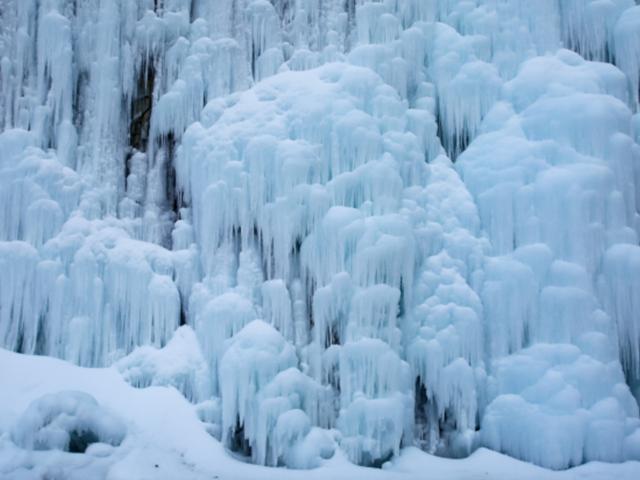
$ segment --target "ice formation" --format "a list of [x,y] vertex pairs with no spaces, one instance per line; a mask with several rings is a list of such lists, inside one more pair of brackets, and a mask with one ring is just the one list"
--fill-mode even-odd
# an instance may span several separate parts
[[[313,468],[339,448],[355,463],[380,466],[407,445],[456,458],[483,446],[559,470],[593,460],[618,461],[640,457],[640,145],[640,7],[632,0],[347,0],[1,0],[0,15],[0,345],[17,352],[60,357],[84,366],[114,365],[134,387],[174,386],[194,404],[208,431],[230,448],[262,465]],[[85,412],[90,401],[72,396],[59,403],[70,412]],[[42,443],[65,449],[64,433]],[[34,443],[14,436],[16,444],[31,449]]]
[[208,401],[211,396],[211,391],[208,365],[201,352],[200,346],[193,330],[185,325],[178,328],[171,339],[164,348],[158,349],[148,345],[139,346],[127,356],[118,360],[115,365],[126,381],[135,387],[140,388],[151,386],[171,386],[177,389],[189,400],[196,403]]

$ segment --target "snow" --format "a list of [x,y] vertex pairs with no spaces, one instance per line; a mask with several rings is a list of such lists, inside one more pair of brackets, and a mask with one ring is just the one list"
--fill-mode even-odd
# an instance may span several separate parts
[[104,443],[118,446],[126,434],[126,428],[120,420],[102,409],[90,395],[80,392],[64,391],[59,393],[45,395],[34,400],[27,408],[14,425],[11,437],[15,444],[27,450],[50,450],[55,449],[72,452],[83,453],[89,444],[98,443]]
[[[11,395],[0,395],[0,476],[9,479],[33,479],[56,475],[69,479],[100,478],[126,479],[131,477],[166,479],[178,478],[193,479],[217,478],[224,479],[263,479],[334,478],[340,479],[363,478],[398,480],[424,477],[424,471],[439,477],[453,476],[462,480],[476,478],[479,474],[493,480],[517,478],[540,480],[606,478],[635,479],[640,469],[638,461],[613,464],[594,462],[562,472],[547,470],[483,448],[461,461],[430,456],[416,448],[403,449],[400,455],[382,469],[365,468],[354,465],[338,452],[330,459],[319,460],[321,467],[302,472],[283,468],[265,468],[240,461],[222,447],[218,441],[207,433],[205,424],[200,421],[197,414],[198,407],[190,403],[172,387],[156,386],[141,389],[132,387],[121,377],[116,368],[83,368],[52,358],[27,356],[0,349],[0,383]],[[99,423],[111,419],[104,427],[112,429],[126,424],[121,444],[91,443],[84,454],[53,450],[27,450],[13,443],[11,435],[32,402],[37,406],[44,399],[53,400],[53,405],[76,406],[76,417],[56,417],[68,423],[82,418],[91,419],[100,411]],[[313,428],[302,444],[291,452],[290,458],[310,458],[305,452],[319,448],[331,450],[334,440],[312,438],[319,433]],[[299,413],[294,413],[289,421],[282,423],[282,433],[286,432],[285,425],[295,423]],[[327,456],[320,450],[319,457]]]
[[513,467],[525,477],[637,476],[640,453],[640,301],[640,121],[638,93],[640,70],[640,6],[632,0],[350,0],[140,0],[0,0],[0,344],[3,369],[0,373],[0,475],[122,478],[239,476],[297,476],[293,470],[310,468],[310,476],[405,478],[429,472],[463,478],[482,472],[503,479]]

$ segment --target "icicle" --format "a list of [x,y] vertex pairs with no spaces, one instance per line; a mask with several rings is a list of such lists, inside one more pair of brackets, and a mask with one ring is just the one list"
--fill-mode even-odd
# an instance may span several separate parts
[[410,435],[411,423],[408,405],[410,401],[408,367],[386,343],[376,339],[363,339],[356,342],[349,342],[340,349],[340,389],[341,413],[337,424],[344,436],[341,443],[352,461],[362,464],[372,465],[384,461],[393,454],[398,454],[403,435]]
[[37,259],[37,251],[25,242],[0,242],[0,259],[5,280],[1,283],[0,298],[2,306],[0,324],[0,337],[2,344],[11,350],[34,354],[39,325],[38,326],[39,317],[38,306],[34,302],[34,292],[35,274]]
[[624,11],[618,20],[615,27],[615,55],[616,63],[626,75],[628,80],[630,93],[630,100],[636,111],[639,109],[640,79],[640,6],[637,6]]
[[[220,363],[220,382],[223,411],[222,412],[222,441],[227,444],[231,442],[237,428],[245,430],[243,441],[253,444],[258,412],[257,395],[278,373],[296,365],[297,361],[294,350],[275,329],[262,321],[256,320],[247,325],[231,339]],[[255,458],[260,461],[265,458]]]
[[223,388],[222,379],[216,379],[220,359],[224,351],[224,342],[237,334],[246,325],[256,319],[256,315],[251,304],[248,300],[233,293],[226,293],[210,300],[201,312],[195,312],[196,318],[196,331],[203,346],[203,351],[209,362],[211,372],[214,376],[214,393],[217,393],[219,388]]
[[293,320],[292,319],[292,307],[291,300],[288,289],[282,280],[272,280],[262,284],[262,303],[264,319],[278,330],[288,342],[293,342],[295,337]]
[[637,292],[640,267],[640,249],[635,245],[616,245],[607,250],[604,260],[602,283],[605,307],[610,313],[616,322],[623,366],[635,378],[640,378],[640,350],[638,340],[640,336],[640,327],[634,319],[638,318],[639,305]]
[[[246,14],[248,26],[247,31],[247,53],[251,67],[251,71],[255,79],[258,80],[275,71],[274,65],[279,59],[277,55],[274,58],[273,53],[268,53],[272,47],[276,47],[279,42],[279,28],[278,24],[279,20],[273,6],[267,0],[255,0],[247,7]],[[269,63],[271,68],[260,65],[261,61]],[[268,61],[267,57],[273,57]]]

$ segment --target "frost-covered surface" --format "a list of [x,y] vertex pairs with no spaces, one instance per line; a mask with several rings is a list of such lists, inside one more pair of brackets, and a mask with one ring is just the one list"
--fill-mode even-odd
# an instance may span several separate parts
[[[138,0],[1,0],[0,15],[0,346],[17,352],[58,357],[86,367],[112,366],[105,375],[119,375],[134,388],[120,390],[133,398],[176,389],[187,399],[193,427],[221,441],[199,435],[188,445],[220,451],[222,446],[259,465],[311,468],[327,464],[328,456],[370,466],[426,462],[414,451],[397,460],[402,448],[414,447],[443,456],[464,457],[483,446],[556,470],[589,462],[640,459],[640,213],[640,119],[638,97],[640,70],[640,7],[632,0],[381,0]],[[65,408],[84,424],[91,401],[71,399]],[[3,451],[15,452],[29,444],[4,436]],[[25,396],[8,388],[8,402],[25,402]],[[127,409],[124,397],[111,406],[114,416]],[[110,457],[111,447],[97,446],[96,458]],[[58,431],[75,428],[64,419]],[[135,459],[147,457],[130,445]],[[61,435],[49,444],[64,447]],[[95,460],[102,470],[112,463]]]

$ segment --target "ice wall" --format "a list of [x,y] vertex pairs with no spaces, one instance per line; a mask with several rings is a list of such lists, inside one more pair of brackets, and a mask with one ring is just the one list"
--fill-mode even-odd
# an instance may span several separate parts
[[1,0],[0,9],[0,345],[22,353],[52,355],[87,366],[114,364],[134,386],[173,385],[195,404],[210,432],[232,449],[261,464],[311,469],[340,447],[353,462],[379,466],[410,444],[440,455],[465,456],[480,444],[555,469],[593,460],[616,461],[638,457],[640,380],[640,193],[638,87],[640,72],[640,7],[631,0],[405,0],[139,0]]

